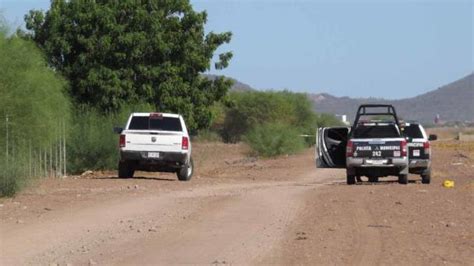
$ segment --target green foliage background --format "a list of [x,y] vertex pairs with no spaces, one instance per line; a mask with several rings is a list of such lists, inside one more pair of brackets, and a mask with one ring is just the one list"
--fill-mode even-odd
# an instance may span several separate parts
[[[32,171],[37,165],[38,156],[58,146],[59,137],[67,137],[68,173],[80,173],[85,170],[116,169],[118,157],[118,137],[111,129],[117,125],[124,125],[130,113],[138,111],[154,111],[178,113],[183,115],[192,134],[198,134],[199,140],[234,142],[245,140],[258,155],[267,156],[294,153],[313,143],[315,138],[301,138],[303,134],[313,135],[317,126],[335,125],[339,121],[330,115],[315,114],[306,95],[288,92],[228,92],[232,81],[223,77],[208,78],[201,74],[211,69],[211,63],[217,49],[231,40],[231,32],[205,34],[206,12],[195,12],[188,0],[158,1],[138,1],[134,0],[112,1],[52,0],[48,12],[33,10],[24,17],[28,31],[17,30],[16,35],[7,35],[8,30],[0,15],[0,152],[0,196],[12,195],[33,176]],[[214,67],[219,70],[227,67],[232,56],[231,51],[219,54]],[[47,176],[47,169],[38,168]],[[9,137],[7,146],[7,115]]]
[[228,101],[228,106],[225,110],[225,117],[222,127],[222,136],[225,142],[236,142],[240,141],[242,136],[248,132],[257,125],[261,125],[267,123],[277,123],[290,125],[299,130],[301,134],[314,134],[314,130],[316,121],[316,116],[312,109],[311,103],[305,94],[294,93],[287,91],[282,91],[278,92],[270,91],[265,92],[261,91],[252,91],[250,92],[236,92],[230,93]]
[[[119,111],[123,105],[145,102],[154,105],[157,111],[179,113],[185,117],[189,127],[194,131],[209,126],[212,118],[210,107],[224,96],[231,85],[231,81],[221,77],[214,80],[205,79],[200,74],[210,69],[212,59],[217,48],[223,44],[231,41],[231,32],[205,34],[204,26],[207,21],[207,12],[195,12],[188,0],[161,1],[157,0],[147,1],[126,0],[114,1],[52,0],[50,10],[45,12],[33,10],[24,18],[29,32],[21,33],[24,37],[34,40],[45,53],[51,66],[62,74],[70,83],[69,92],[75,104],[85,104],[104,113]],[[219,55],[219,60],[214,67],[220,69],[227,67],[232,56],[232,52],[225,52]]]
[[115,126],[124,127],[131,112],[149,112],[153,111],[154,107],[148,104],[124,105],[119,112],[103,115],[100,111],[83,106],[73,117],[69,132],[68,155],[69,169],[70,173],[81,173],[87,170],[95,170],[116,169],[118,164],[119,156],[119,150],[118,148],[119,138],[117,134],[112,131]]
[[266,124],[256,126],[247,133],[244,137],[245,142],[249,144],[253,151],[254,155],[269,157],[285,154],[292,154],[303,150],[305,146],[304,141],[301,137],[299,131],[291,125],[278,123],[264,123]]
[[[7,36],[7,29],[6,25],[1,25],[0,38],[0,148],[0,196],[11,195],[25,182],[28,177],[31,163],[30,154],[47,148],[57,139],[60,129],[60,123],[66,123],[69,118],[69,100],[64,93],[65,81],[61,78],[51,69],[47,67],[47,63],[39,49],[33,43],[14,36]],[[8,146],[7,143],[7,125],[8,127]],[[8,115],[8,126],[6,119]]]

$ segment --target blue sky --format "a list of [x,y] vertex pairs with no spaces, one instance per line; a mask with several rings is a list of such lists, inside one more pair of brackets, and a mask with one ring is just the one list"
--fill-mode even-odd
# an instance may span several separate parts
[[[233,31],[233,39],[231,43],[220,48],[220,52],[230,50],[235,54],[229,67],[222,71],[211,70],[212,73],[230,76],[259,89],[286,89],[308,92],[326,92],[338,96],[400,98],[411,97],[432,90],[474,72],[474,5],[472,0],[394,1],[361,1],[337,0],[333,1],[247,0],[234,1],[222,0],[193,0],[193,4],[196,10],[208,10],[207,31]],[[48,9],[49,1],[37,0],[0,0],[0,8],[11,25],[23,25],[22,16],[31,8]]]

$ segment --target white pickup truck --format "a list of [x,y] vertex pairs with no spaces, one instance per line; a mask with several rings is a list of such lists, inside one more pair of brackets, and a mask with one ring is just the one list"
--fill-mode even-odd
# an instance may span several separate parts
[[118,167],[118,176],[121,178],[132,178],[134,174],[135,170],[157,172],[175,172],[180,181],[190,181],[194,170],[193,161],[191,155],[192,148],[188,132],[183,117],[177,114],[161,113],[132,113],[129,118],[125,128],[115,128],[114,131],[120,134],[119,147],[120,145],[120,159]]

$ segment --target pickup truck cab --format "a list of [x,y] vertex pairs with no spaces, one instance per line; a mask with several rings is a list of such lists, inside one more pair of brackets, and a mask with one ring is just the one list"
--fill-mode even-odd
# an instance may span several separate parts
[[402,129],[406,138],[408,142],[409,169],[409,173],[414,174],[420,175],[422,179],[422,184],[429,184],[431,180],[431,156],[430,141],[433,141],[437,139],[437,135],[427,135],[423,127],[420,123],[414,122],[405,123]]
[[190,180],[194,171],[193,161],[191,155],[192,148],[189,135],[183,117],[177,114],[161,113],[132,113],[130,116],[124,129],[120,128],[115,128],[116,133],[120,134],[119,146],[120,148],[120,158],[118,168],[118,176],[121,178],[132,178],[136,170],[158,172],[175,172],[180,181],[186,181]]
[[[358,109],[354,123],[352,127],[333,127],[319,128],[317,133],[316,146],[316,166],[322,168],[345,168],[346,172],[347,184],[355,184],[357,180],[361,181],[360,176],[367,176],[370,182],[377,182],[379,177],[383,177],[391,175],[398,176],[399,183],[404,184],[408,184],[408,163],[407,142],[400,128],[398,118],[394,107],[390,105],[375,105],[361,105]],[[386,121],[382,121],[376,120],[372,117],[388,117],[392,119]],[[361,119],[363,117],[368,117],[373,119]]]

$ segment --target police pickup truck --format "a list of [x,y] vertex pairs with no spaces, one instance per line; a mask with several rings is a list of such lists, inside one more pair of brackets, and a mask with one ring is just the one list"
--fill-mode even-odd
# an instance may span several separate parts
[[[403,134],[400,129],[400,124],[395,109],[392,105],[370,104],[359,106],[355,120],[352,127],[333,127],[319,128],[317,132],[316,147],[316,161],[317,167],[324,168],[345,168],[346,172],[347,184],[355,184],[356,180],[360,181],[362,176],[367,176],[370,182],[377,182],[380,177],[384,177],[392,175],[398,176],[398,182],[402,184],[407,184],[409,168],[407,148],[407,142]],[[384,121],[375,120],[382,117]]]
[[118,167],[118,176],[121,178],[132,178],[134,174],[135,170],[148,171],[171,172],[176,173],[179,181],[187,181],[191,179],[194,169],[193,161],[191,155],[192,148],[188,132],[183,117],[177,114],[161,113],[132,113],[124,129],[116,127],[114,131],[120,135],[119,141],[120,151],[120,159]]
[[421,180],[423,184],[429,184],[431,180],[431,154],[430,141],[437,140],[437,135],[432,134],[428,135],[421,124],[417,122],[408,122],[404,123],[402,128],[405,136],[408,142],[409,169],[409,173],[413,174],[417,174],[421,176]]

